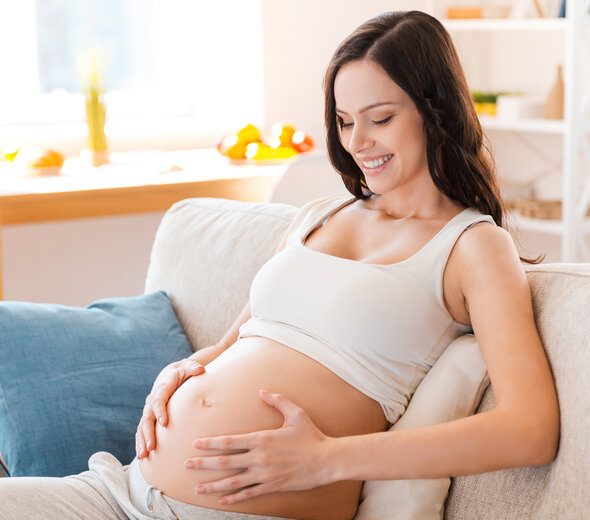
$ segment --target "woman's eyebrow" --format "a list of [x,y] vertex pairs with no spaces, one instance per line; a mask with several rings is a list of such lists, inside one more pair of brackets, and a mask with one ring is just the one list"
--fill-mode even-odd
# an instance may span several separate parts
[[[367,105],[359,110],[359,114],[361,114],[365,112],[370,109],[375,108],[379,106],[390,105],[399,105],[402,103],[392,102],[378,102],[368,105]],[[337,108],[334,110],[338,113],[345,114],[347,115],[347,113]]]

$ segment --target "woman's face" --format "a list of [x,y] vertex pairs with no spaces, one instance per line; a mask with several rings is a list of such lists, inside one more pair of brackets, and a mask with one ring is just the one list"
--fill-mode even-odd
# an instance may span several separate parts
[[421,116],[412,100],[390,77],[381,66],[370,60],[360,60],[347,63],[339,71],[335,79],[334,90],[341,142],[343,146],[352,156],[364,174],[367,185],[373,193],[381,194],[406,185],[410,189],[425,181],[430,181],[426,152],[426,137]]

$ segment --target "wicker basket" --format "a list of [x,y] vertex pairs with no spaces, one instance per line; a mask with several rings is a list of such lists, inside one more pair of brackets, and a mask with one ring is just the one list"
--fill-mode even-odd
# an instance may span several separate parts
[[[530,218],[550,220],[557,220],[562,218],[562,202],[559,200],[547,200],[525,199],[514,199],[512,200],[505,200],[504,204],[507,210],[511,211]],[[586,213],[586,217],[590,217],[590,207]]]
[[524,199],[518,199],[512,202],[513,209],[518,213],[526,217],[547,220],[557,220],[561,218],[562,210],[562,204],[561,200],[546,200]]

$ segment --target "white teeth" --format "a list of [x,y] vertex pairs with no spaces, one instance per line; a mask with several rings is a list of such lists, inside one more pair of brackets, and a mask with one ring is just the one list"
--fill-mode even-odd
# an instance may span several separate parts
[[382,165],[386,162],[393,157],[393,153],[388,155],[372,161],[362,161],[362,164],[367,168],[373,169],[378,167]]

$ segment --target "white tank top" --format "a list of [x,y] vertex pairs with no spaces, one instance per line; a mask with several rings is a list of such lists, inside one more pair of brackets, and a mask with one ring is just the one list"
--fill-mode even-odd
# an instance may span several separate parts
[[453,320],[443,302],[443,272],[453,246],[463,232],[478,222],[486,221],[496,225],[492,217],[469,207],[454,217],[425,245],[415,254],[403,261],[388,265],[370,264],[334,256],[314,250],[304,245],[307,236],[330,216],[356,199],[338,197],[327,200],[311,208],[300,225],[288,236],[285,248],[263,265],[254,278],[250,292],[251,318],[241,326],[238,337],[261,336],[275,340],[312,358],[362,392],[380,403],[388,421],[394,424],[404,411],[417,386],[450,342],[472,329]]

